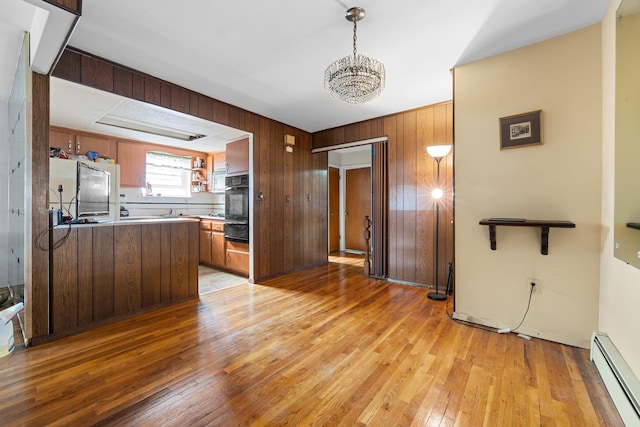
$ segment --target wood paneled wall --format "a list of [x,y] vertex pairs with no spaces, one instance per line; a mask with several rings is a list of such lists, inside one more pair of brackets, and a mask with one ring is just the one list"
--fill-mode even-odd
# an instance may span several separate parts
[[[264,201],[254,201],[254,278],[256,282],[292,271],[327,262],[327,154],[311,154],[311,134],[142,73],[72,48],[66,48],[52,75],[67,80],[164,107],[253,133],[253,182],[255,194],[263,193]],[[48,183],[49,77],[34,74],[33,94],[34,100],[33,132],[34,178],[32,206],[34,236],[47,226],[48,190],[42,182]],[[27,328],[27,338],[33,338],[48,334],[49,328],[48,253],[33,249],[33,287],[30,294],[30,324]],[[285,153],[284,134],[295,135],[296,143],[293,153]]]
[[31,141],[31,186],[28,190],[26,201],[31,204],[31,228],[25,237],[31,239],[30,276],[25,277],[25,299],[27,303],[25,307],[25,317],[26,321],[25,332],[27,338],[49,334],[49,252],[38,249],[36,242],[41,232],[48,229],[49,225],[48,207],[49,203],[49,154],[50,82],[48,76],[31,72],[31,111],[32,117],[30,133]]
[[[262,193],[264,199],[254,201],[254,279],[257,281],[327,261],[326,205],[327,183],[327,154],[311,154],[311,137],[308,133],[176,85],[73,48],[67,47],[53,73],[54,76],[130,98],[160,106],[253,133],[253,181],[255,195]],[[295,135],[296,143],[293,153],[285,153],[284,134]]]
[[[389,215],[389,275],[391,279],[430,285],[434,284],[435,222],[435,205],[430,194],[437,182],[436,163],[425,151],[428,145],[453,144],[453,107],[451,102],[447,102],[318,132],[312,135],[313,148],[329,147],[335,145],[384,136],[388,136]],[[452,173],[453,155],[449,154],[440,164],[440,179],[446,195],[440,203],[439,226],[439,284],[442,290],[446,286],[448,263],[453,261],[453,191]]]
[[82,9],[82,0],[43,0],[46,2],[60,7],[76,15],[81,15]]

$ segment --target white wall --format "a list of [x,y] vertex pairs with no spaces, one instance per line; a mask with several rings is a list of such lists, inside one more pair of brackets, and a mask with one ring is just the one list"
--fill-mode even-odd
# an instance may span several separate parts
[[152,197],[140,196],[140,189],[125,187],[120,187],[120,194],[126,195],[124,205],[129,212],[129,216],[148,216],[168,214],[170,209],[178,214],[187,215],[207,215],[213,213],[217,213],[224,214],[225,197],[223,193],[212,194],[207,192],[197,193],[192,193],[192,197],[188,198],[170,197]]
[[356,165],[360,166],[365,165],[370,165],[372,161],[371,145],[366,145],[355,151],[349,150],[345,152],[331,151],[328,152],[328,161],[331,166],[345,166]]
[[640,377],[640,343],[637,326],[640,322],[640,270],[630,266],[613,257],[614,198],[615,108],[615,12],[621,0],[612,0],[602,25],[603,67],[603,138],[602,161],[603,176],[602,183],[602,221],[603,225],[599,308],[600,318],[598,329],[608,334],[637,377]]
[[[540,280],[541,288],[533,297],[530,310],[520,331],[529,335],[588,348],[591,333],[597,329],[601,242],[601,153],[602,117],[601,26],[591,27],[477,62],[457,67],[455,71],[455,220],[456,312],[469,314],[474,322],[497,327],[516,327],[526,310],[528,295],[527,278]],[[503,150],[499,149],[499,117],[543,109],[543,145]],[[551,229],[548,256],[540,254],[540,230],[536,228],[497,227],[497,251],[489,250],[488,227],[477,224],[482,219],[491,217],[521,217],[530,219],[571,220],[578,226],[574,229]]]

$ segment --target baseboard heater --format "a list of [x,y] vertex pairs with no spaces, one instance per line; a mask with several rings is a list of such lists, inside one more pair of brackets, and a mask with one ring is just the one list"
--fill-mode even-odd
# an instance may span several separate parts
[[595,332],[592,337],[590,358],[597,368],[604,383],[612,399],[626,426],[640,426],[640,383],[620,354],[615,346],[607,335],[603,333]]

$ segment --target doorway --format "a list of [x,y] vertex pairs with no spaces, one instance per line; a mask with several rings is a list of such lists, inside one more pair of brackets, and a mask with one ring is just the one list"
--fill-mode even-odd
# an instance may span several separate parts
[[[379,278],[388,278],[389,240],[389,199],[388,176],[388,139],[387,136],[338,145],[313,149],[313,153],[328,151],[328,169],[334,168],[341,172],[347,169],[370,168],[370,182],[368,191],[370,195],[370,220],[368,224],[370,228],[366,234],[370,236],[370,252],[366,258],[365,263],[368,267],[368,275]],[[328,217],[336,216],[335,206],[331,206],[330,196],[344,187],[342,176],[339,172],[337,180],[335,171],[329,173],[329,186],[327,206]],[[340,157],[353,152],[360,152],[360,160],[355,162],[347,167],[341,163],[346,160]],[[344,225],[344,214],[346,203],[342,192],[340,197],[339,222]],[[335,227],[331,227],[332,221],[328,220],[327,228],[328,238],[327,249],[330,254],[332,232],[335,237]],[[365,232],[364,216],[358,228],[364,241]],[[344,247],[344,226],[340,230],[340,241],[341,251]],[[338,190],[336,190],[335,180],[339,181]]]
[[366,250],[366,243],[364,239],[364,219],[367,215],[371,217],[372,192],[371,169],[372,144],[366,144],[361,146],[335,150],[329,152],[329,198],[328,202],[329,216],[329,249],[329,253],[346,252],[364,254]]

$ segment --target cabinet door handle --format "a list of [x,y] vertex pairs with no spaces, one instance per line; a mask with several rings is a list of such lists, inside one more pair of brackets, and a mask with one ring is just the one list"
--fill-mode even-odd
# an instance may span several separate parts
[[68,142],[68,152],[71,153],[72,147],[72,142],[71,138]]
[[80,146],[80,141],[78,141],[80,140],[76,141],[76,154],[79,154],[81,149]]

